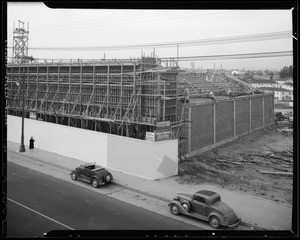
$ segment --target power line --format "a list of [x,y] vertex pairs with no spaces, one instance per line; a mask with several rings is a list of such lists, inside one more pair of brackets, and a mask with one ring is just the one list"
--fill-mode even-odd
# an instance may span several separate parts
[[[177,60],[181,61],[192,61],[199,60],[197,61],[206,60],[212,60],[233,59],[239,59],[260,58],[280,57],[291,56],[292,56],[294,52],[290,51],[281,51],[279,52],[272,52],[252,53],[234,54],[216,55],[196,56],[192,56],[172,57],[162,57],[158,58],[163,61],[179,59]],[[58,60],[56,61],[65,60],[71,60],[69,59],[64,59],[58,58],[60,59],[48,58],[35,58],[35,60]],[[135,58],[130,58],[132,59],[114,59],[117,61],[121,61],[132,60]],[[90,60],[97,61],[97,59],[80,59],[84,61],[86,60]]]
[[[201,60],[214,60],[233,59],[240,59],[259,58],[276,57],[293,56],[293,52],[291,51],[282,51],[280,52],[274,52],[254,53],[234,54],[221,55],[217,55],[197,56],[193,56],[179,57],[179,60],[182,61]],[[161,58],[164,60],[169,59],[167,58]],[[176,59],[176,57],[173,57],[173,59]]]
[[[150,48],[157,47],[155,48],[164,47],[170,47],[178,45],[185,47],[187,46],[206,45],[222,44],[237,43],[245,42],[262,41],[285,39],[292,38],[292,34],[291,31],[282,31],[280,32],[276,32],[257,34],[248,35],[236,36],[217,38],[201,39],[197,40],[190,40],[173,42],[155,43],[140,44],[122,45],[100,46],[76,47],[45,47],[41,48],[37,47],[31,47],[30,50],[35,50],[70,51],[85,51],[108,50],[132,49],[141,48]],[[10,48],[12,47],[7,47]]]

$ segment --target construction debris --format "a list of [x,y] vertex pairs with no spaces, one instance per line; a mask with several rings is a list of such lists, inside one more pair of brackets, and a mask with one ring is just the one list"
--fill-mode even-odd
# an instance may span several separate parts
[[219,186],[257,196],[263,197],[271,200],[289,204],[292,204],[293,177],[293,138],[284,136],[277,131],[278,126],[274,125],[272,127],[254,132],[246,136],[240,137],[232,142],[203,153],[188,158],[179,165],[179,176],[178,180],[180,183],[201,184],[206,184]]
[[294,174],[291,172],[275,172],[263,171],[259,171],[260,173],[271,174],[282,175],[291,176]]

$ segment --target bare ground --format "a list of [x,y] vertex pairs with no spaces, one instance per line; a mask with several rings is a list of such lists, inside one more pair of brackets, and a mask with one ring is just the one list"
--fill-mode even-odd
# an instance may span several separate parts
[[[293,133],[282,133],[282,127],[277,125],[273,125],[266,128],[258,130],[244,136],[240,137],[234,141],[211,150],[191,157],[179,164],[179,183],[183,183],[208,184],[226,188],[283,203],[292,204],[293,176],[289,175],[293,170]],[[279,172],[283,174],[287,173],[287,175],[264,173],[258,171]]]

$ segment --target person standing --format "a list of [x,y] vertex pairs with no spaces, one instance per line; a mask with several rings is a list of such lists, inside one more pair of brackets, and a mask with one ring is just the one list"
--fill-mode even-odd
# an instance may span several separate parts
[[34,149],[34,143],[35,141],[32,136],[29,141],[29,149],[32,150]]

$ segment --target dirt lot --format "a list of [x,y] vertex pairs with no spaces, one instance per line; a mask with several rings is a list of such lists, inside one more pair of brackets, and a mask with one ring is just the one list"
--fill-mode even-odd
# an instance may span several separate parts
[[[293,179],[292,175],[293,167],[293,137],[291,132],[282,132],[282,126],[274,125],[261,130],[255,131],[245,136],[240,137],[234,141],[221,146],[206,152],[189,158],[179,164],[179,182],[184,183],[207,184],[219,186],[229,189],[244,192],[248,194],[258,196],[275,201],[285,203],[292,204],[292,197]],[[263,173],[258,171],[280,172],[280,174]]]

